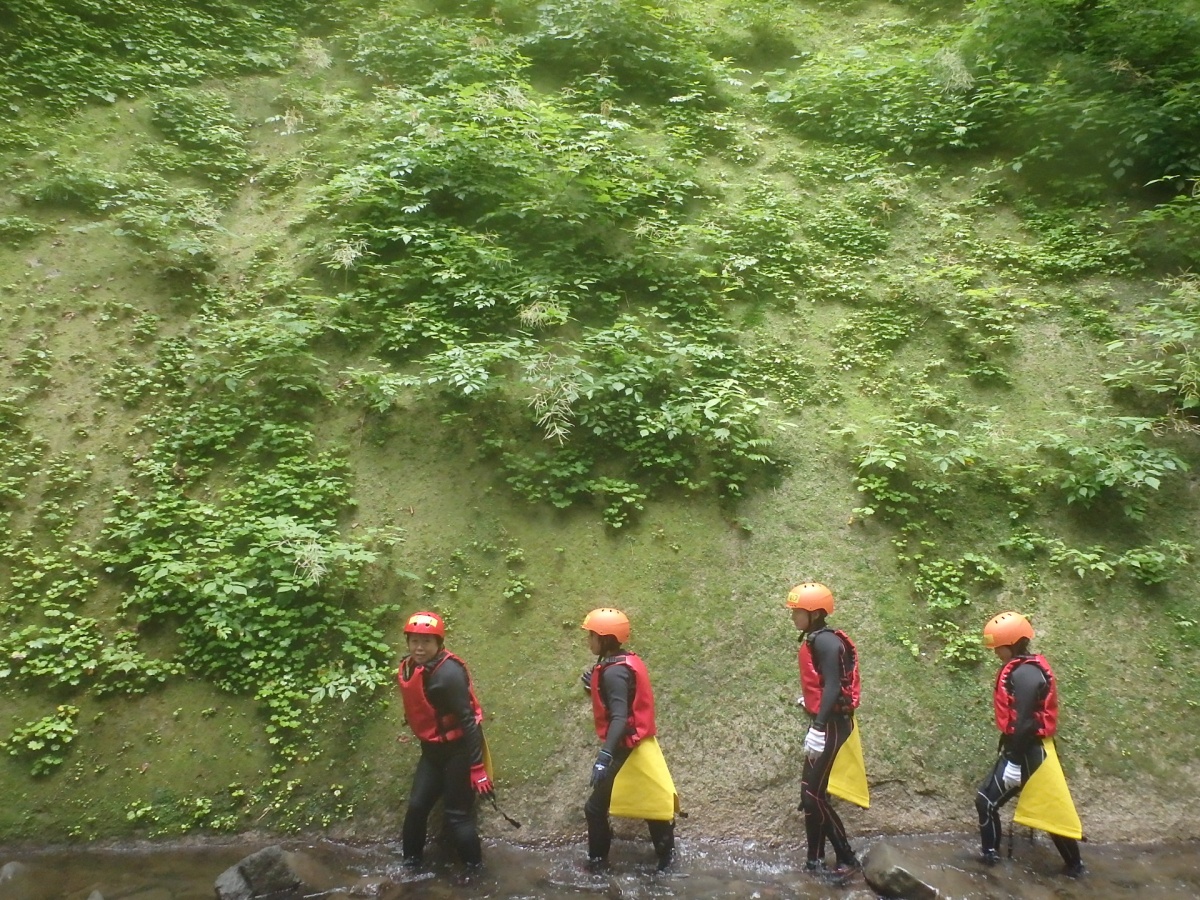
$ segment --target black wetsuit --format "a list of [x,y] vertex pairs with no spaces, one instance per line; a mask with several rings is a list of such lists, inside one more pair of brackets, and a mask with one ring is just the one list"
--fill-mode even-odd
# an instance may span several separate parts
[[[1049,685],[1044,674],[1037,665],[1017,665],[1009,674],[1009,682],[1015,699],[1016,719],[1013,735],[1001,735],[998,759],[977,792],[976,803],[979,816],[982,850],[985,857],[998,855],[1002,831],[999,809],[1020,791],[1024,784],[1045,759],[1045,752],[1036,731],[1035,717],[1049,691]],[[1051,834],[1052,839],[1069,871],[1077,872],[1082,865],[1078,840]],[[1020,765],[1022,773],[1021,786],[1007,790],[1003,783],[1003,771],[1010,760]]]
[[840,704],[843,667],[853,665],[853,661],[845,659],[847,647],[833,631],[823,627],[801,638],[808,641],[814,665],[821,677],[823,686],[819,707],[811,726],[824,731],[826,736],[824,752],[811,760],[806,754],[802,774],[801,792],[807,842],[807,862],[813,866],[824,858],[826,841],[832,844],[839,864],[858,866],[858,861],[849,843],[843,823],[831,804],[828,789],[830,775],[836,755],[849,736],[853,726],[853,711],[841,711]]
[[[468,865],[479,865],[483,859],[474,814],[474,794],[470,782],[470,768],[483,762],[483,736],[472,709],[466,669],[454,659],[448,659],[426,676],[425,695],[439,715],[454,715],[464,733],[462,738],[444,742],[421,741],[421,756],[416,769],[403,828],[402,850],[405,860],[411,863],[419,862],[423,855],[428,817],[439,798],[443,801],[444,829],[461,860]],[[442,659],[440,653],[424,665],[431,669]],[[411,659],[404,664],[412,666]]]
[[[585,805],[585,815],[588,826],[588,856],[591,861],[607,860],[612,838],[609,811],[615,775],[632,751],[621,743],[626,731],[636,683],[634,674],[627,665],[613,664],[602,670],[600,689],[601,699],[611,718],[602,749],[613,755],[613,762],[606,777],[595,784]],[[650,836],[660,864],[664,866],[671,862],[674,849],[674,821],[647,820]]]

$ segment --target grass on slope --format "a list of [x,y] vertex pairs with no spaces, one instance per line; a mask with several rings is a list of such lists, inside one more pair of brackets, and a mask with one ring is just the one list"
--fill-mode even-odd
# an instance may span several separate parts
[[[403,612],[430,605],[445,612],[483,698],[506,805],[544,834],[575,833],[593,738],[576,676],[588,659],[577,623],[593,605],[624,607],[656,680],[664,747],[696,828],[719,833],[794,834],[802,721],[795,709],[795,635],[779,604],[791,583],[814,577],[835,588],[839,616],[864,653],[864,744],[877,801],[855,829],[971,828],[970,789],[988,760],[990,668],[974,640],[982,621],[1001,607],[1030,611],[1063,681],[1065,758],[1090,834],[1133,837],[1109,825],[1129,811],[1096,786],[1115,776],[1143,784],[1170,821],[1195,723],[1195,606],[1186,589],[1197,508],[1182,463],[1196,464],[1194,434],[1167,432],[1160,401],[1108,392],[1102,376],[1125,365],[1105,345],[1137,336],[1141,303],[1170,293],[1139,266],[1124,199],[1088,182],[1047,194],[986,152],[932,151],[897,160],[870,146],[816,140],[778,107],[789,86],[821,87],[830,73],[792,58],[839,47],[887,56],[941,44],[941,31],[892,7],[732,10],[719,30],[642,10],[618,29],[599,4],[566,4],[537,14],[514,7],[479,20],[401,5],[345,34],[299,44],[288,72],[173,88],[54,121],[24,121],[33,149],[0,157],[11,188],[0,200],[5,425],[4,713],[10,732],[36,722],[74,732],[65,752],[18,747],[0,765],[13,804],[0,824],[6,839],[328,826],[375,834],[396,828],[416,753],[386,686]],[[567,442],[544,441],[530,402],[557,398]],[[655,79],[617,67],[607,40],[645,54]],[[350,698],[308,705],[313,688]],[[754,451],[782,465],[744,465]]]

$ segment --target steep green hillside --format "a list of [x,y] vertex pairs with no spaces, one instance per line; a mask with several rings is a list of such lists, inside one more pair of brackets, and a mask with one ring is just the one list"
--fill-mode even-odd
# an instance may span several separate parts
[[972,829],[972,787],[991,759],[990,660],[977,641],[983,620],[1005,607],[1030,613],[1062,681],[1064,757],[1090,837],[1106,840],[1200,835],[1197,730],[1196,498],[1200,228],[1199,11],[1196,2],[911,4],[569,0],[530,4],[208,2],[180,10],[155,0],[14,0],[15,20],[1,34],[0,301],[3,311],[0,602],[0,787],[0,840],[323,827],[377,836],[396,829],[416,755],[389,687],[404,613],[427,606],[443,612],[479,686],[504,803],[541,835],[577,833],[593,737],[575,676],[588,659],[578,622],[597,604],[626,608],[655,680],[663,743],[697,834],[795,835],[803,721],[796,711],[795,634],[780,605],[792,583],[824,580],[864,658],[863,737],[875,803],[851,823],[856,831]]

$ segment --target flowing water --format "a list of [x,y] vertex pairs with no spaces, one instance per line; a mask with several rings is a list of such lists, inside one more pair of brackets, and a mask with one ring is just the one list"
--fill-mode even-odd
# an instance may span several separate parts
[[[616,842],[610,872],[595,876],[581,869],[581,844],[534,845],[488,842],[485,871],[467,882],[457,865],[435,862],[428,871],[410,873],[400,866],[399,846],[389,844],[355,845],[323,841],[285,843],[310,889],[308,896],[329,898],[374,897],[384,900],[436,900],[490,898],[556,900],[581,897],[782,900],[794,898],[872,898],[876,896],[861,874],[843,887],[815,883],[801,871],[802,856],[798,848],[771,848],[751,843],[681,842],[677,870],[661,876],[653,871],[653,855],[647,842]],[[1084,845],[1087,873],[1077,880],[1061,876],[1059,858],[1048,841],[1017,835],[1012,858],[989,870],[974,860],[974,839],[964,835],[886,838],[948,898],[1029,898],[1137,898],[1141,900],[1200,897],[1200,845],[1194,842],[1146,846]],[[0,850],[0,900],[212,900],[218,875],[265,844],[202,844]]]

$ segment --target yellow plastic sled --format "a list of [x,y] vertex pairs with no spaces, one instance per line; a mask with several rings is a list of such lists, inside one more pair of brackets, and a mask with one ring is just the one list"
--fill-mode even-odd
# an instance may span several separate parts
[[1023,786],[1014,814],[1014,822],[1057,835],[1078,840],[1083,839],[1082,824],[1076,810],[1059,761],[1052,738],[1043,738],[1042,743],[1046,755],[1044,760]]
[[680,809],[679,799],[664,757],[655,737],[651,736],[640,741],[615,776],[609,811],[611,815],[627,818],[668,821],[674,818]]
[[858,725],[856,718],[852,723],[851,733],[839,750],[832,767],[828,787],[829,793],[855,804],[863,808],[869,808],[869,792]]

